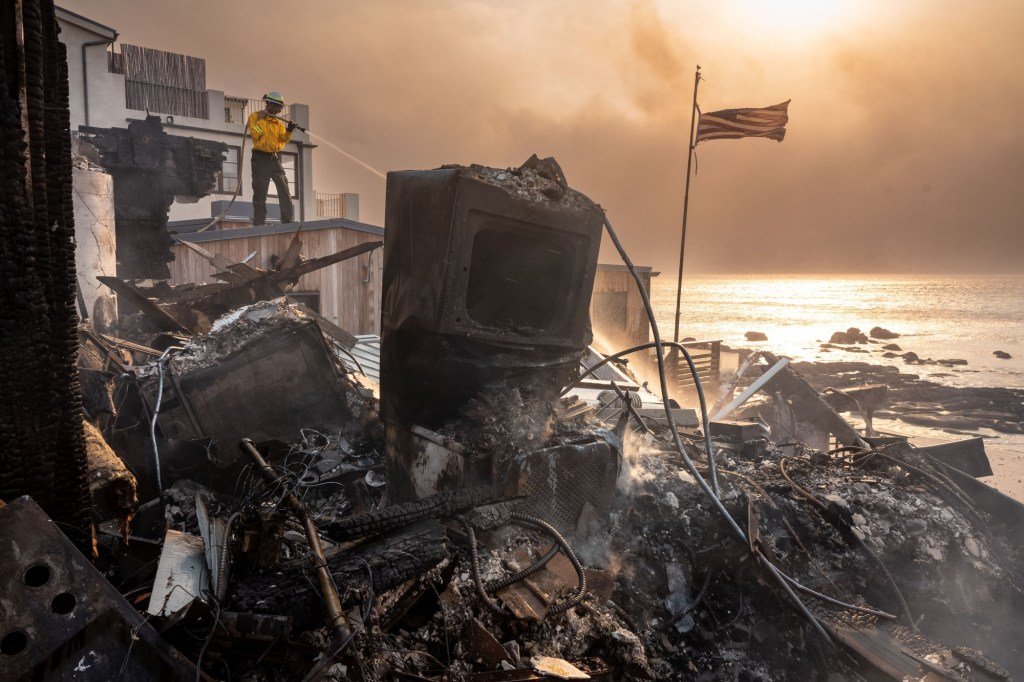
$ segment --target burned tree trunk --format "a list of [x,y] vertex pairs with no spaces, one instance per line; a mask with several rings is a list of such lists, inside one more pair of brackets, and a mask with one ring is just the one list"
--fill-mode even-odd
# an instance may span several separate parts
[[[75,364],[77,341],[75,302],[74,230],[71,191],[70,124],[65,46],[58,41],[54,6],[51,0],[23,0],[3,3],[0,25],[0,176],[0,438],[0,499],[31,495],[63,528],[86,529],[89,523],[87,468],[82,428],[80,391]],[[84,544],[85,537],[71,535]]]

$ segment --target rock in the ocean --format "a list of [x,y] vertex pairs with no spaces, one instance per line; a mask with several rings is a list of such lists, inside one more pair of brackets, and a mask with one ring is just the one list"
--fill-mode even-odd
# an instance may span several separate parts
[[767,341],[768,339],[767,335],[762,332],[753,331],[749,331],[744,334],[746,341]]
[[975,430],[984,425],[982,421],[968,417],[951,414],[941,414],[929,412],[927,413],[909,413],[901,414],[900,418],[906,423],[921,426],[936,428],[971,429]]
[[946,366],[964,366],[968,365],[968,361],[965,359],[940,359],[936,361],[939,364]]
[[1012,355],[1009,353],[1001,350],[993,351],[993,355],[997,358],[1002,359],[1012,359]]
[[870,337],[878,339],[882,339],[886,340],[890,339],[899,338],[900,334],[891,331],[881,327],[877,326],[872,328],[869,332]]
[[887,344],[883,346],[882,345],[882,349],[888,351],[900,351],[902,350],[900,346],[894,343]]
[[833,333],[829,340],[829,343],[847,345],[868,343],[868,337],[855,327],[853,327],[844,332],[840,331]]
[[902,354],[902,356],[906,362],[910,363],[911,362],[916,362],[920,360],[919,356],[915,353],[911,351]]
[[882,354],[882,357],[887,358],[892,358],[899,357],[898,353],[893,352],[889,351]]

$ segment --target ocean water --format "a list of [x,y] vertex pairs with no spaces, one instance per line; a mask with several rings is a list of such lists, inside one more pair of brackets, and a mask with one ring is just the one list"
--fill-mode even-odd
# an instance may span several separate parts
[[[1024,276],[987,277],[881,276],[688,276],[684,278],[680,335],[720,340],[733,347],[763,348],[805,361],[859,361],[890,365],[946,385],[1024,388]],[[924,358],[968,360],[968,366],[906,365],[901,358],[884,359],[875,344],[866,344],[870,354],[820,349],[833,332],[856,326],[866,333],[875,325],[901,334],[891,342]],[[984,436],[995,476],[982,480],[1024,503],[1024,435],[998,433],[984,428],[975,434]],[[663,338],[672,339],[675,304],[675,275],[667,272],[652,281],[652,299]],[[947,441],[961,436],[896,420],[875,419],[876,428],[913,436]],[[764,331],[769,341],[757,343],[745,341],[745,331]],[[996,350],[1008,351],[1014,358],[1000,361],[991,354]]]
[[[886,276],[684,276],[680,336],[722,340],[732,347],[762,348],[807,361],[863,361],[894,366],[947,385],[1024,387],[1024,276],[974,277]],[[901,335],[890,342],[923,358],[968,360],[967,366],[907,365],[901,358],[885,359],[876,344],[864,345],[871,353],[857,353],[819,348],[834,332],[857,326],[865,333],[878,325]],[[663,338],[672,339],[677,284],[674,274],[666,272],[652,281],[652,299]],[[764,342],[747,342],[743,336],[746,331],[764,332],[769,339]],[[996,350],[1008,351],[1014,358],[1002,361],[991,354]]]

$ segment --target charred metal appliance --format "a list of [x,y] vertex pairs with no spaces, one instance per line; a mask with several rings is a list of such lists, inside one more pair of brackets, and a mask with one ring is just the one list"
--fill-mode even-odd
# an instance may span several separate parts
[[[503,170],[474,166],[388,173],[382,325],[381,409],[390,433],[408,432],[416,425],[435,430],[458,415],[461,407],[497,381],[551,385],[552,395],[578,365],[582,353],[592,338],[589,309],[602,229],[602,210],[585,196],[568,188],[554,159],[537,162],[536,157],[519,169]],[[412,468],[414,453],[402,445],[408,438],[389,439],[391,494],[400,499],[415,497],[412,486],[399,483]]]

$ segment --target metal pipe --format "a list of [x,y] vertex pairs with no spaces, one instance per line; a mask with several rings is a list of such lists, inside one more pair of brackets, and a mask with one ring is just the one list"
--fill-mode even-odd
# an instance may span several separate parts
[[694,140],[694,132],[697,109],[697,95],[699,83],[701,79],[700,72],[700,66],[697,65],[695,75],[691,119],[690,135],[688,141],[688,157],[680,243],[680,252],[678,273],[676,306],[674,335],[673,340],[678,343],[680,334],[681,298],[682,277],[683,269],[689,193],[692,161],[695,147]]
[[304,157],[303,152],[303,145],[301,141],[297,141],[296,176],[296,183],[297,199],[299,206],[299,223],[305,223],[305,202],[306,198],[305,187],[305,176],[303,164]]
[[113,39],[104,39],[86,42],[81,45],[81,50],[82,72],[84,125],[88,127],[89,123],[88,79],[88,68],[86,50],[90,46],[103,45],[111,46],[116,41],[119,35],[115,30]]
[[283,498],[293,512],[302,522],[314,560],[320,590],[328,616],[328,623],[340,641],[345,640],[350,634],[337,590],[328,568],[327,562],[315,524],[305,505],[287,488],[285,483],[270,466],[255,447],[251,439],[245,438],[240,443],[241,450],[248,455],[267,484],[285,488],[286,492]]
[[158,388],[150,423],[150,432],[154,458],[156,478],[161,509],[164,509],[166,505],[162,477],[161,464],[158,444],[156,438],[156,426],[162,402],[164,387],[164,364],[171,352],[177,350],[181,350],[181,346],[171,346],[165,350],[157,361],[158,379]]

